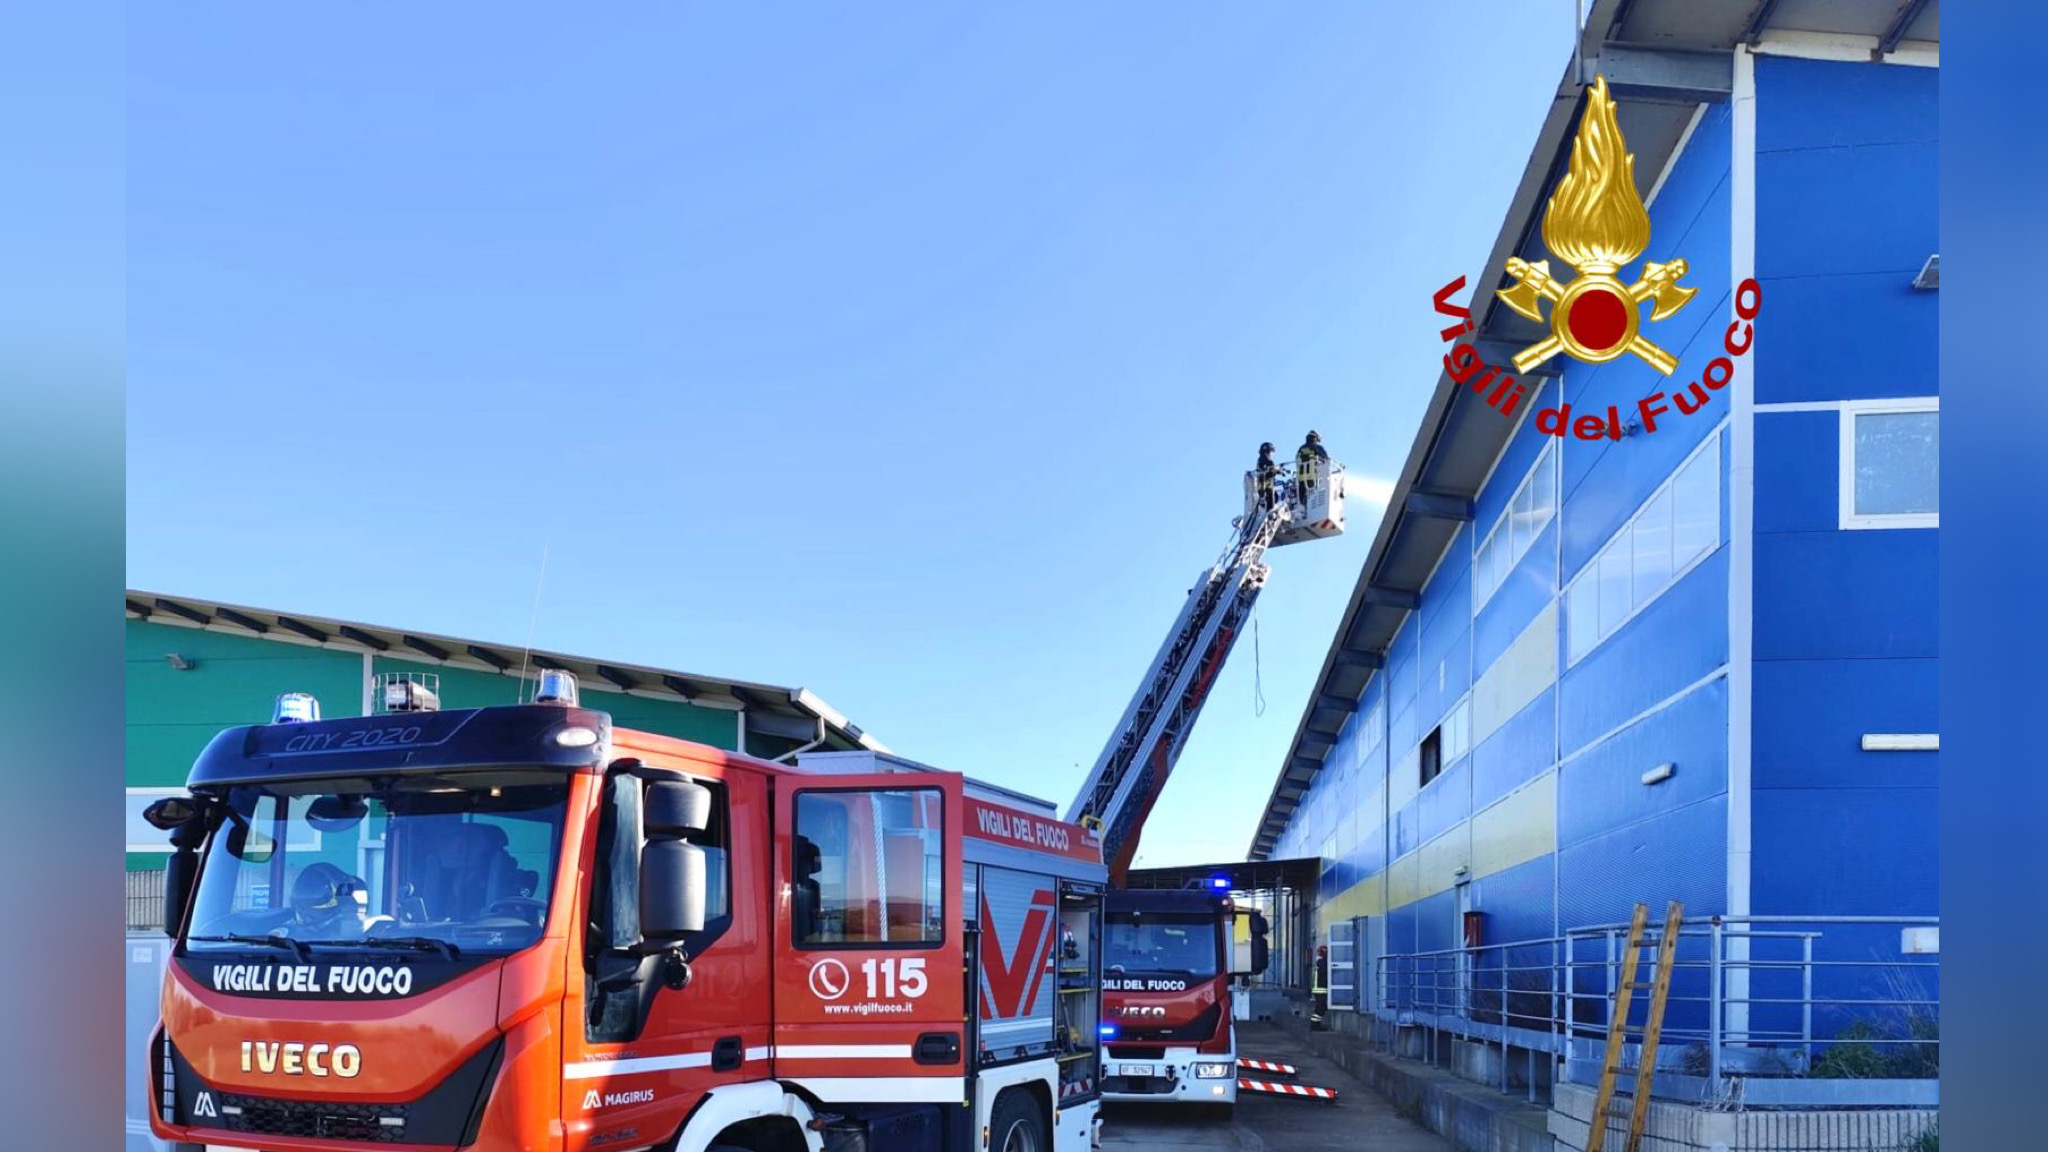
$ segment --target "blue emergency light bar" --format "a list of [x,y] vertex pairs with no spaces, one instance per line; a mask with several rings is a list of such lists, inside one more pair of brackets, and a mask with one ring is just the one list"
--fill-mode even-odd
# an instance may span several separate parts
[[1215,876],[1210,878],[1209,883],[1210,887],[1214,890],[1221,891],[1228,891],[1231,886],[1231,879],[1227,876]]
[[1118,1026],[1112,1023],[1104,1023],[1099,1026],[1099,1035],[1103,1038],[1115,1038],[1118,1033]]
[[321,719],[318,701],[312,694],[300,692],[289,692],[277,697],[272,720],[274,724],[308,723],[317,722]]

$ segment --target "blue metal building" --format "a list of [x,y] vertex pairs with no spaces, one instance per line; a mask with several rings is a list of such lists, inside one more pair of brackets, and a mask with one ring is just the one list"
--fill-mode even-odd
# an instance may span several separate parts
[[[1252,843],[1250,858],[1320,857],[1317,932],[1354,929],[1361,989],[1379,958],[1458,947],[1468,929],[1493,942],[1557,937],[1578,926],[1625,921],[1633,904],[1683,900],[1688,917],[1933,915],[1936,911],[1937,55],[1932,4],[1600,2],[1538,139],[1472,301],[1478,351],[1496,365],[1547,333],[1494,300],[1508,257],[1543,260],[1542,210],[1567,167],[1588,82],[1607,76],[1652,226],[1648,260],[1687,259],[1691,305],[1643,330],[1681,359],[1669,379],[1632,355],[1594,366],[1559,355],[1526,377],[1533,395],[1510,417],[1442,375]],[[1725,348],[1739,284],[1753,277],[1762,289],[1752,348],[1691,416],[1667,407]],[[1575,418],[1616,407],[1624,436],[1589,440],[1540,432],[1535,415],[1567,402]],[[1637,401],[1667,393],[1651,430]],[[1897,929],[1865,928],[1895,950]]]

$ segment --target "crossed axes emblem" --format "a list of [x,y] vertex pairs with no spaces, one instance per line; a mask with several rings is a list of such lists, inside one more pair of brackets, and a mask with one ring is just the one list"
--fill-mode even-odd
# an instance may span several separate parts
[[[1611,360],[1625,352],[1634,353],[1664,375],[1672,375],[1679,360],[1641,334],[1640,303],[1655,300],[1651,321],[1663,320],[1681,309],[1698,291],[1678,284],[1690,267],[1683,258],[1667,262],[1646,261],[1641,278],[1631,286],[1618,281],[1611,268],[1588,265],[1570,283],[1560,283],[1550,275],[1548,259],[1532,263],[1513,257],[1506,262],[1506,272],[1517,280],[1516,286],[1498,291],[1499,298],[1517,313],[1540,323],[1546,322],[1539,301],[1549,300],[1551,334],[1512,357],[1516,370],[1525,372],[1564,350],[1589,363]],[[1570,322],[1574,308],[1606,309],[1609,321],[1613,318],[1613,305],[1592,298],[1601,294],[1620,304],[1623,325],[1620,337],[1595,347],[1575,333]]]

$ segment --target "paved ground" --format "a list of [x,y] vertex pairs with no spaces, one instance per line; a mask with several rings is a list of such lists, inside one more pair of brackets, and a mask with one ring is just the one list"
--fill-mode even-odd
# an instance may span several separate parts
[[1186,1118],[1184,1112],[1170,1107],[1108,1104],[1104,1105],[1103,1152],[1177,1152],[1184,1149],[1211,1149],[1240,1152],[1447,1152],[1453,1146],[1397,1113],[1392,1105],[1313,1053],[1290,1034],[1271,1024],[1240,1024],[1239,1049],[1246,1057],[1272,1059],[1298,1066],[1298,1082],[1338,1088],[1341,1098],[1334,1103],[1263,1097],[1241,1092],[1233,1122],[1227,1125],[1211,1120]]

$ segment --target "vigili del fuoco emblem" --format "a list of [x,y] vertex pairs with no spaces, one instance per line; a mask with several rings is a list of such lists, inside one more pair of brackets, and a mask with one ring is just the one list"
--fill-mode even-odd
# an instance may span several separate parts
[[1496,293],[1514,312],[1544,323],[1540,300],[1551,301],[1548,322],[1551,334],[1512,357],[1517,370],[1526,372],[1561,351],[1583,362],[1602,363],[1632,352],[1669,377],[1679,360],[1641,334],[1641,304],[1654,301],[1650,322],[1661,321],[1683,308],[1697,290],[1678,285],[1689,268],[1686,260],[1648,261],[1635,284],[1623,284],[1614,273],[1641,255],[1649,241],[1650,221],[1633,179],[1633,161],[1616,121],[1615,107],[1603,75],[1590,89],[1566,174],[1551,197],[1543,218],[1542,237],[1550,253],[1576,269],[1578,276],[1563,284],[1550,276],[1549,261],[1507,260],[1506,270],[1518,283]]

